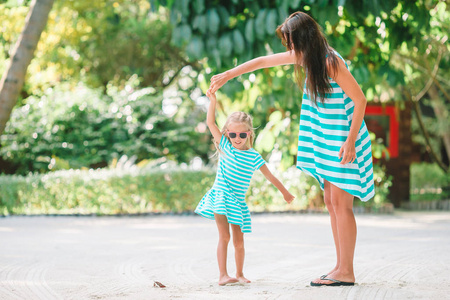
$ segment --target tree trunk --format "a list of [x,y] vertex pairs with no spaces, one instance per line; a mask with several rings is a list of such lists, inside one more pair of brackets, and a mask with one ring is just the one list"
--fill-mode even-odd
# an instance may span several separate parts
[[12,52],[9,65],[5,71],[0,82],[0,135],[4,131],[6,124],[10,117],[11,112],[17,101],[24,82],[27,69],[32,59],[41,34],[47,23],[49,13],[53,5],[54,0],[33,0],[30,6],[29,12],[27,16],[24,28]]
[[447,126],[449,123],[449,113],[442,98],[440,96],[436,86],[431,86],[428,91],[428,95],[429,95],[431,99],[431,103],[437,119],[440,124],[445,124],[446,128],[440,133],[442,137],[447,156],[450,160],[450,130]]

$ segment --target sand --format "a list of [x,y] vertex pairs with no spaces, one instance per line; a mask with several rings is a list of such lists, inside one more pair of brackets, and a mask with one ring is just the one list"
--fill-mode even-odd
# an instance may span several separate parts
[[[216,260],[216,246],[217,238],[215,222],[196,216],[94,217],[9,217],[0,219],[0,299],[231,299],[450,299],[450,212],[397,212],[392,215],[357,215],[358,237],[355,260],[356,287],[310,287],[308,283],[334,266],[334,250],[328,216],[324,214],[262,214],[253,216],[253,233],[245,235],[246,250],[245,275],[253,282],[249,284],[221,287],[217,285],[218,271]],[[233,247],[230,243],[228,267],[231,275],[235,272]],[[154,279],[164,284],[166,288],[153,288]]]

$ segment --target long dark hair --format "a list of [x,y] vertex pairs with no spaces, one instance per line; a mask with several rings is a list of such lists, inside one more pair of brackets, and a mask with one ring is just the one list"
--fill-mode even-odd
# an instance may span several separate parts
[[313,102],[317,105],[317,98],[322,103],[325,94],[331,92],[332,87],[329,81],[329,75],[327,71],[327,65],[329,63],[334,73],[337,71],[338,63],[338,59],[334,51],[329,45],[320,27],[316,21],[306,13],[300,12],[295,12],[288,17],[276,30],[277,34],[286,48],[295,52],[296,58],[295,71],[297,83],[301,89],[305,78],[301,69],[304,68],[307,78],[306,86]]

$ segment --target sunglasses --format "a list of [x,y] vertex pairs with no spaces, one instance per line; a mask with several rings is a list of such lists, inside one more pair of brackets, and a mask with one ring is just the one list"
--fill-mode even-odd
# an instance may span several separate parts
[[234,132],[226,131],[228,132],[228,136],[232,139],[236,138],[238,134],[240,138],[243,139],[247,138],[247,137],[250,133],[250,131],[244,132]]

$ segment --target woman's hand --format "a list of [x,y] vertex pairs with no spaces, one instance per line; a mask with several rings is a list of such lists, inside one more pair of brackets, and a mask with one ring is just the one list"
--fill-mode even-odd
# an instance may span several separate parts
[[213,76],[211,79],[211,83],[208,91],[214,93],[224,85],[229,79],[226,73],[228,72],[224,72]]
[[342,159],[340,163],[341,164],[353,163],[355,161],[356,157],[355,142],[352,142],[348,140],[346,140],[340,149],[338,156],[341,160],[342,157]]

